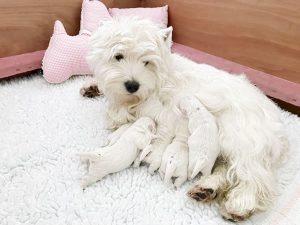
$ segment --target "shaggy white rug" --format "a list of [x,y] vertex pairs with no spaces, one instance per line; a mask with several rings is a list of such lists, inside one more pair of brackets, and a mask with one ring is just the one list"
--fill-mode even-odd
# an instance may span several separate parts
[[[205,204],[194,202],[186,196],[186,192],[192,183],[187,183],[179,189],[175,190],[164,186],[157,174],[153,176],[148,174],[145,167],[135,169],[131,168],[121,172],[107,177],[84,191],[79,187],[79,180],[86,171],[86,166],[80,162],[75,153],[81,151],[94,149],[102,145],[108,134],[104,128],[103,119],[105,108],[105,98],[89,99],[80,96],[79,89],[88,77],[77,77],[59,85],[48,84],[38,75],[27,78],[15,79],[9,82],[0,82],[0,225],[32,224],[45,225],[77,225],[144,224],[154,225],[183,224],[223,225],[232,223],[222,219],[218,212],[216,204]],[[244,224],[280,224],[284,225],[300,224],[300,118],[283,111],[282,115],[291,145],[290,157],[279,173],[279,191],[280,195],[273,209],[251,218]]]

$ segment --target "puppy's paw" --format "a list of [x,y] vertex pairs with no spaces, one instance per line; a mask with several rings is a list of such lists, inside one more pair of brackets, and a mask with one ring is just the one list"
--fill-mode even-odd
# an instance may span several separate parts
[[87,188],[89,186],[97,182],[97,179],[88,175],[87,175],[82,178],[80,183],[83,190]]
[[159,172],[161,177],[164,181],[165,184],[169,185],[173,184],[173,179],[174,181],[174,186],[177,187],[181,186],[187,179],[188,156],[188,149],[186,145],[182,145],[181,143],[174,142],[170,144],[169,144],[164,153],[162,159],[161,168],[160,166]]
[[[161,145],[161,144],[154,143],[154,144],[148,146],[146,152],[149,152],[143,160],[145,162],[148,164],[149,164],[148,172],[151,174],[155,174],[153,173],[160,167],[163,153],[165,149],[165,145]],[[143,158],[142,156],[141,158]]]
[[98,88],[97,84],[93,82],[94,83],[87,84],[89,85],[84,85],[80,90],[80,94],[85,97],[91,98],[99,96],[103,94]]
[[152,153],[153,147],[150,143],[150,145],[146,146],[141,152],[138,157],[139,157],[140,162],[141,161],[145,159],[149,154],[151,151]]
[[206,174],[206,167],[210,167],[205,165],[207,164],[207,160],[208,161],[205,153],[201,154],[203,152],[199,151],[193,151],[193,148],[190,148],[189,154],[188,173],[188,179],[190,180],[194,178],[201,172],[204,172],[202,171],[205,167],[205,176]]
[[168,150],[170,150],[169,145],[163,155],[161,163],[159,170],[159,173],[161,178],[164,182],[165,185],[172,185],[172,178],[175,174],[175,172],[177,169],[177,159],[173,157],[175,156]]
[[139,167],[141,163],[142,162],[138,159],[140,158],[136,158],[132,166],[135,168]]
[[155,160],[151,162],[148,168],[148,172],[152,175],[159,169],[161,163],[160,160]]
[[182,175],[182,176],[177,177],[174,182],[174,186],[177,188],[178,188],[187,180],[187,176],[186,175]]
[[140,152],[134,161],[132,165],[135,169],[136,168],[140,166],[141,162],[140,157],[141,153]]

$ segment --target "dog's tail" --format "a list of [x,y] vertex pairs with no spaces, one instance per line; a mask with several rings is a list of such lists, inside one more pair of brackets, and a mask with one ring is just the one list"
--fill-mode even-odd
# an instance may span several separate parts
[[165,172],[164,183],[169,185],[170,184],[172,183],[172,178],[176,169],[176,163],[174,161],[170,160],[167,163]]
[[93,152],[83,152],[81,153],[77,153],[77,154],[83,162],[84,161],[89,161],[91,162],[99,160],[101,157],[101,155],[97,153]]

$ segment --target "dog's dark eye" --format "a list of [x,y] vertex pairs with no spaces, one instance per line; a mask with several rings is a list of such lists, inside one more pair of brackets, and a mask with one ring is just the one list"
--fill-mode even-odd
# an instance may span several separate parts
[[149,61],[145,61],[143,62],[146,67],[149,63]]
[[125,57],[121,54],[117,54],[115,57],[116,60],[119,61]]

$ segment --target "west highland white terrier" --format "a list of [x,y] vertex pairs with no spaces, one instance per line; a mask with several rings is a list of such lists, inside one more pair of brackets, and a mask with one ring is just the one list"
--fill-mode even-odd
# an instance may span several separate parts
[[[195,96],[199,101],[215,118],[218,128],[218,141],[223,162],[215,164],[212,174],[201,178],[189,192],[190,196],[199,201],[208,201],[214,198],[218,193],[223,193],[221,200],[221,212],[224,217],[236,221],[243,220],[256,211],[265,210],[269,207],[276,193],[275,172],[284,155],[288,148],[288,144],[282,127],[279,108],[243,76],[230,75],[203,64],[198,64],[175,54],[171,54],[172,34],[172,27],[161,29],[149,21],[130,18],[117,18],[106,22],[92,35],[87,60],[97,80],[98,89],[107,97],[109,104],[107,114],[109,128],[118,128],[125,124],[133,122],[142,116],[149,116],[154,119],[157,124],[157,137],[153,142],[145,160],[149,165],[149,170],[152,174],[162,163],[164,151],[176,138],[176,128],[181,117],[173,110],[179,99],[185,96]],[[173,148],[186,149],[188,136],[184,139],[181,134],[180,141],[174,143]],[[83,94],[89,89],[85,88]]]

